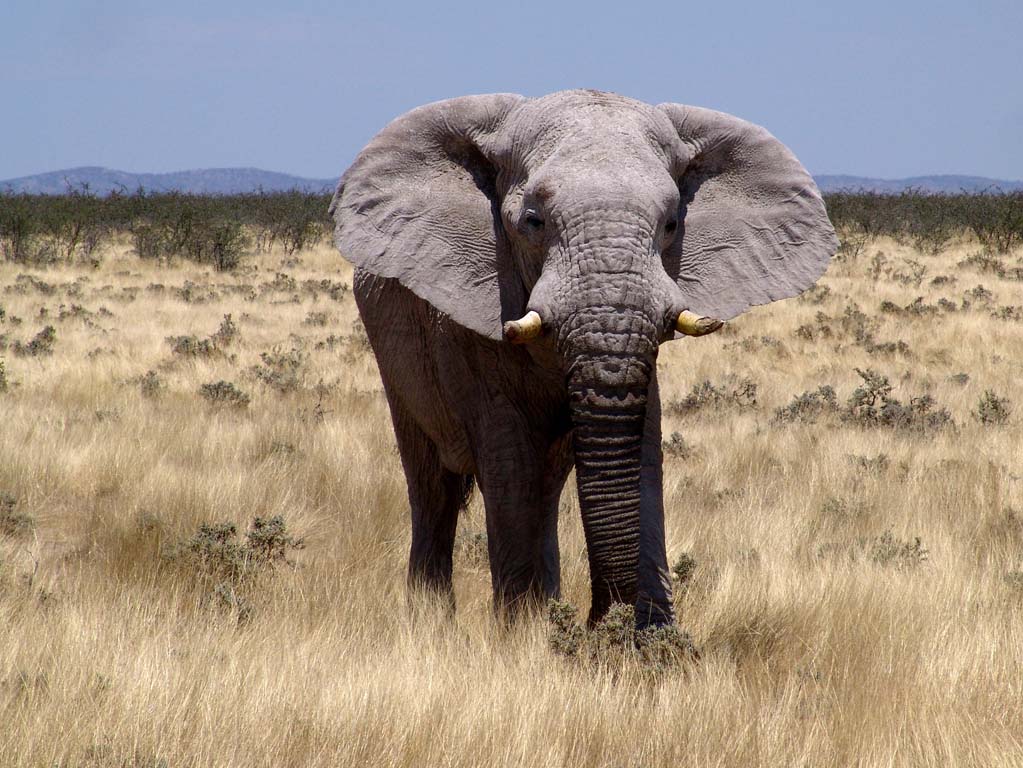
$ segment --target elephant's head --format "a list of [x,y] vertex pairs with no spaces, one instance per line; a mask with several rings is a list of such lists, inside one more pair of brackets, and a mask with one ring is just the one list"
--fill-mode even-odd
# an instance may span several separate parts
[[727,320],[755,305],[794,296],[814,284],[838,245],[815,183],[796,158],[764,129],[720,112],[673,104],[654,107],[616,95],[590,91],[568,91],[533,100],[505,94],[457,98],[416,109],[390,124],[367,146],[341,180],[332,205],[338,247],[357,267],[398,281],[462,325],[496,341],[549,345],[561,359],[573,423],[578,488],[589,555],[593,595],[591,618],[600,616],[613,599],[633,603],[637,592],[641,448],[648,391],[659,344],[681,332],[697,334],[715,327],[705,316]]

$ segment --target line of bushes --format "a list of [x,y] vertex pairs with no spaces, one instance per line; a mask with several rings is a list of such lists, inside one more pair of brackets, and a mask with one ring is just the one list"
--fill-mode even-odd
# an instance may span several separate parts
[[99,258],[99,248],[116,237],[127,236],[137,256],[144,259],[184,258],[223,270],[233,269],[247,249],[267,250],[279,244],[289,255],[321,240],[330,227],[327,212],[330,195],[298,192],[260,192],[232,195],[205,195],[178,193],[115,193],[105,197],[90,195],[87,190],[74,190],[64,196],[0,193],[0,258],[33,265],[80,260],[93,261]]
[[932,253],[940,252],[952,239],[965,234],[971,234],[988,250],[994,253],[1006,253],[1023,243],[1023,192],[983,194],[938,195],[909,190],[897,195],[857,192],[832,193],[825,196],[829,216],[839,231],[845,252],[857,253],[870,238],[884,236],[911,243],[921,250]]
[[[246,249],[267,250],[277,244],[290,254],[321,241],[331,228],[327,212],[330,195],[296,191],[226,195],[134,192],[98,197],[83,189],[61,196],[0,193],[0,258],[17,262],[41,264],[98,258],[99,247],[117,236],[127,235],[137,256],[146,259],[185,258],[223,270],[235,268]],[[827,209],[842,238],[844,252],[855,255],[871,237],[886,235],[935,254],[963,233],[974,236],[989,252],[1004,253],[1023,243],[1023,193],[934,195],[912,190],[897,195],[854,192],[826,194]]]

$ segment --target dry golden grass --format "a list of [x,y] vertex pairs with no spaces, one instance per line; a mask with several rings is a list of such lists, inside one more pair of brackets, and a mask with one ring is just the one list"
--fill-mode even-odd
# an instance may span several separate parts
[[[669,559],[688,552],[698,563],[692,583],[677,594],[681,622],[702,649],[701,661],[655,675],[636,664],[586,666],[551,652],[542,616],[504,630],[492,617],[486,561],[456,552],[457,617],[452,621],[426,603],[409,610],[403,582],[409,538],[404,484],[375,364],[356,331],[354,302],[303,289],[303,280],[351,281],[350,271],[326,244],[281,267],[281,254],[251,256],[249,269],[228,277],[188,265],[146,265],[119,248],[101,266],[37,271],[0,263],[7,391],[0,393],[0,492],[15,500],[0,507],[0,766],[644,766],[1023,765],[1023,485],[1019,441],[1023,396],[1023,323],[991,317],[997,306],[1020,303],[1020,285],[957,263],[980,248],[966,242],[933,257],[885,240],[834,264],[822,282],[831,292],[755,310],[712,338],[663,347],[660,365],[665,406],[705,379],[728,390],[747,377],[758,384],[756,405],[665,412],[664,437],[680,431],[693,455],[665,458]],[[253,518],[275,515],[307,544],[292,560],[236,586],[246,611],[213,592],[211,580],[172,554],[206,522],[234,522],[243,533]],[[815,424],[779,424],[773,414],[800,393],[830,383],[843,406],[860,381],[855,366],[888,375],[901,401],[927,392],[951,412],[958,428],[926,432],[855,425],[828,414]],[[567,492],[561,524],[565,598],[586,606],[586,561],[576,502]],[[174,355],[167,336],[213,334],[229,312],[240,334],[211,357]],[[274,348],[301,351],[294,392],[279,393],[251,371]],[[880,302],[959,300],[980,282],[994,295],[956,312],[880,314]],[[838,318],[853,301],[876,322],[874,342],[906,341],[910,352],[870,352]],[[1018,406],[1006,425],[983,425],[970,415],[988,388]],[[929,557],[872,558],[872,547],[887,530],[904,542],[920,537]],[[252,397],[247,408],[208,404],[198,388],[224,379]],[[49,323],[57,329],[52,355],[18,355],[13,351]],[[794,332],[822,311],[833,336],[803,339]],[[188,303],[175,291],[189,280],[217,295]],[[484,529],[478,497],[460,523],[468,534]],[[147,396],[138,380],[152,369],[165,386]],[[16,277],[21,273],[58,287],[52,295]],[[95,314],[58,319],[74,303]],[[918,285],[909,260],[926,269]]]

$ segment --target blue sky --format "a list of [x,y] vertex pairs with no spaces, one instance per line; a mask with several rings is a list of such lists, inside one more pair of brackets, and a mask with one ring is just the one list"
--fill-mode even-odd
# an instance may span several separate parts
[[337,176],[372,135],[395,116],[419,104],[468,93],[510,91],[532,96],[575,86],[611,90],[651,102],[676,101],[724,110],[764,125],[792,148],[811,172],[893,177],[953,172],[1023,180],[1023,1],[866,0],[754,3],[572,0],[568,2],[401,0],[141,2],[86,0],[3,0],[0,11],[0,179],[87,164],[154,172],[206,167],[252,166],[315,177]]

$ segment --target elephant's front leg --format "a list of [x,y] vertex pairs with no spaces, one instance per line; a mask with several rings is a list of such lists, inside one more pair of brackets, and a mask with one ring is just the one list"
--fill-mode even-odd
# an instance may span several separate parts
[[560,471],[560,478],[552,477],[547,467],[548,447],[524,417],[507,402],[491,403],[491,410],[477,437],[477,481],[485,504],[490,565],[496,611],[513,616],[529,605],[539,603],[557,594],[560,588],[557,540],[557,501],[568,470]]
[[642,452],[640,518],[640,548],[636,613],[638,626],[662,625],[674,622],[670,574],[667,562],[664,524],[661,431],[661,410],[656,370],[650,382]]

